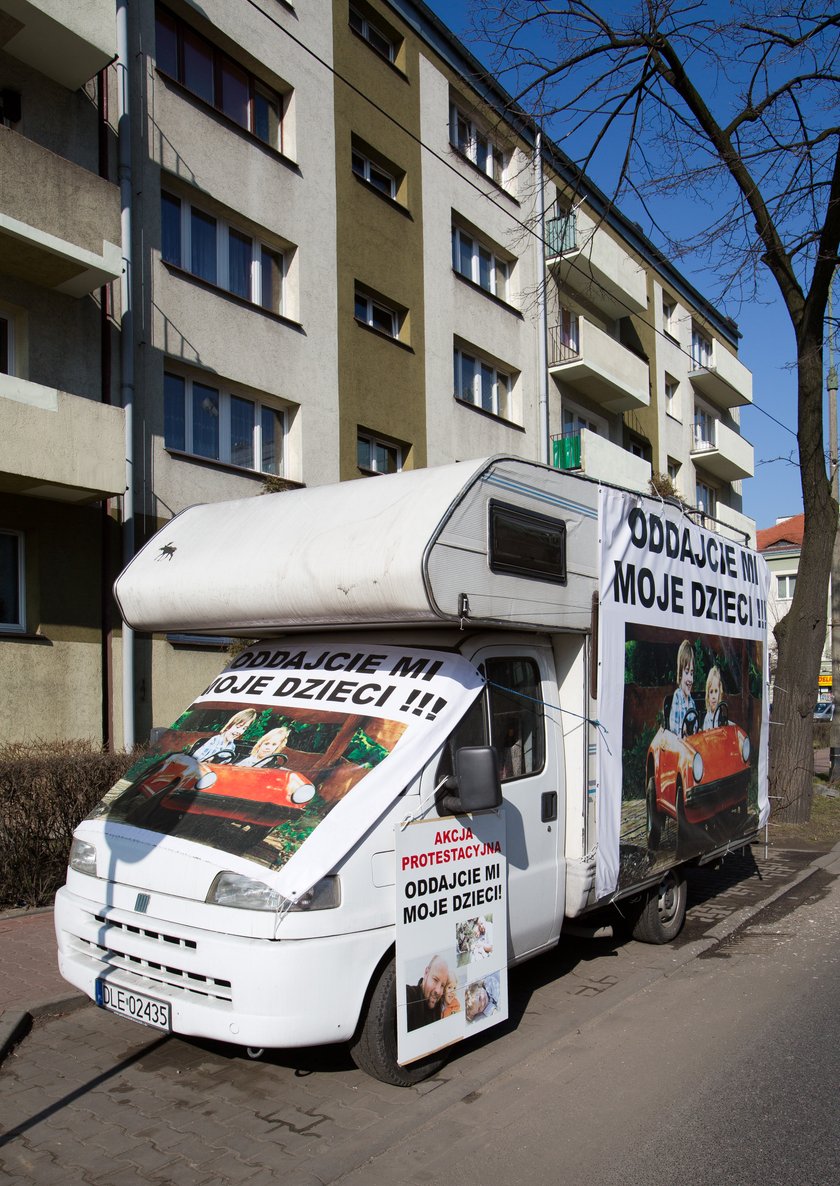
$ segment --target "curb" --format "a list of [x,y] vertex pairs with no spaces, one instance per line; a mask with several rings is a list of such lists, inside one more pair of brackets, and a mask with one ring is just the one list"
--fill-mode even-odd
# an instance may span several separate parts
[[86,995],[76,992],[71,992],[66,995],[36,1002],[27,1009],[10,1009],[0,1012],[0,1066],[12,1051],[29,1033],[36,1018],[68,1014],[93,1003]]

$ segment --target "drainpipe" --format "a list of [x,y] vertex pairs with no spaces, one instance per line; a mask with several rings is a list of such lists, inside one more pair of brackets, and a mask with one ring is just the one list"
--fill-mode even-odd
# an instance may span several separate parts
[[[110,595],[110,576],[112,565],[110,542],[110,499],[106,498],[101,501],[100,515],[101,541],[100,614],[101,642],[101,728],[103,749],[110,752],[113,747],[112,658],[113,634],[111,622]],[[110,313],[110,288],[104,285],[100,290],[100,399],[103,404],[111,404],[111,382],[112,368]],[[98,75],[99,125],[98,161],[100,177],[109,179],[108,128],[108,70],[101,70]]]
[[542,133],[540,128],[536,136],[537,208],[538,232],[536,237],[538,254],[537,272],[538,318],[539,323],[538,340],[539,418],[541,445],[540,460],[545,464],[551,464],[549,436],[550,432],[548,398],[547,347],[547,313],[545,247],[546,241]]
[[[123,260],[123,270],[121,282],[121,401],[125,416],[125,454],[126,462],[125,491],[123,497],[123,561],[126,565],[134,556],[134,455],[133,436],[134,372],[134,347],[132,285],[132,188],[129,84],[128,0],[117,0],[117,64],[119,177],[121,208],[121,229]],[[122,630],[122,679],[123,745],[126,750],[135,745],[134,631],[123,621]]]

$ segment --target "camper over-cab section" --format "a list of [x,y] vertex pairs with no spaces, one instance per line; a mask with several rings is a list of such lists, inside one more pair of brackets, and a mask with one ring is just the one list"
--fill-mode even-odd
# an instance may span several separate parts
[[545,630],[588,630],[597,574],[597,484],[532,463],[510,458],[491,458],[347,483],[193,507],[176,516],[130,564],[116,584],[116,593],[123,615],[137,630],[256,636],[295,630],[465,624]]

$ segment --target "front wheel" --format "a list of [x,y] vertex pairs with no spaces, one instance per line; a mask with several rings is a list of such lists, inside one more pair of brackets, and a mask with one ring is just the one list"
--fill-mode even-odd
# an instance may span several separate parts
[[660,945],[671,941],[678,935],[685,921],[687,898],[687,884],[684,876],[678,870],[669,870],[663,877],[660,882],[650,893],[632,931],[633,938],[643,942]]
[[391,958],[382,968],[374,985],[361,1026],[350,1047],[351,1057],[358,1068],[381,1082],[403,1087],[413,1086],[432,1076],[444,1065],[445,1055],[433,1055],[401,1067],[397,1061],[397,1020],[395,959]]

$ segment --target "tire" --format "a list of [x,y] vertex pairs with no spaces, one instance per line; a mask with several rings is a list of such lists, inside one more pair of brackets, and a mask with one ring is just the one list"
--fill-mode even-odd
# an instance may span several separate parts
[[672,941],[682,929],[685,919],[687,899],[687,885],[684,875],[678,870],[669,870],[663,877],[660,882],[650,893],[635,923],[632,933],[634,939],[646,943],[660,945]]
[[652,773],[648,780],[646,790],[646,808],[647,818],[648,848],[652,851],[656,851],[660,846],[664,821],[664,814],[656,808],[656,790],[655,777]]
[[409,1087],[421,1082],[437,1073],[447,1060],[444,1054],[432,1055],[402,1067],[397,1063],[397,1018],[395,961],[393,956],[382,968],[376,980],[359,1030],[350,1047],[351,1057],[358,1068],[379,1081],[396,1086]]

